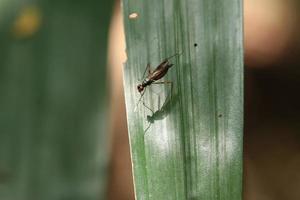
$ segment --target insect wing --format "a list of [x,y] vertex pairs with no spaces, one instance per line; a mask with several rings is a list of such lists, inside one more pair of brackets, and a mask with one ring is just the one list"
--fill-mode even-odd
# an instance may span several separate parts
[[148,79],[151,80],[158,80],[162,78],[168,71],[168,67],[169,63],[167,60],[163,62],[150,74],[149,75]]

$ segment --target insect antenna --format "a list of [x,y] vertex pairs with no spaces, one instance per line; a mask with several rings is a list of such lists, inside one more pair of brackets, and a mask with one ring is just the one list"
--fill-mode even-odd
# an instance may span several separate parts
[[176,56],[178,56],[182,55],[182,51],[181,53],[177,53],[171,56],[166,58],[165,60],[168,60]]

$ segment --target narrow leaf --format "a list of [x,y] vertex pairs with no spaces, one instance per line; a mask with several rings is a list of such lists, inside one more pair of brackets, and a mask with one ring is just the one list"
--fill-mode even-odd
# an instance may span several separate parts
[[[175,0],[124,0],[123,5],[128,59],[124,71],[126,105],[134,176],[136,199],[153,199],[158,200],[173,199],[237,200],[242,198],[242,139],[243,117],[243,56],[242,33],[242,0],[221,1],[213,0],[189,0],[185,1]],[[163,79],[173,82],[173,88],[168,84],[152,85],[148,86],[136,112],[134,111],[140,97],[137,87],[148,62],[153,70],[162,60],[176,53],[182,54],[169,60],[174,65]]]

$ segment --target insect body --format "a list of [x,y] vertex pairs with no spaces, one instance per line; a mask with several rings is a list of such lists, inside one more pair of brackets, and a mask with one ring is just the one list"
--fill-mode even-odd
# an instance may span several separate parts
[[170,63],[168,59],[166,59],[152,72],[151,71],[148,64],[147,68],[149,68],[148,71],[149,72],[148,76],[144,79],[142,83],[137,86],[137,88],[140,93],[144,91],[145,87],[149,86],[154,82],[160,79],[165,76],[169,69],[170,68],[174,65]]
[[[142,82],[142,83],[137,86],[138,91],[141,93],[143,92],[146,87],[151,85],[153,83],[160,79],[166,75],[169,69],[170,68],[174,65],[173,64],[169,62],[169,59],[180,54],[176,54],[172,56],[168,58],[167,58],[154,69],[151,73],[150,64],[148,64],[145,72],[144,73],[145,76],[145,73],[148,69],[148,75]],[[159,82],[159,84],[162,83],[167,83],[165,82]]]
[[141,96],[137,104],[140,102],[145,92],[146,87],[151,85],[152,84],[172,84],[172,82],[170,81],[157,81],[159,80],[165,76],[170,68],[174,65],[173,64],[169,62],[169,59],[175,56],[180,55],[178,53],[176,54],[171,56],[167,58],[162,62],[152,71],[151,72],[150,65],[151,64],[148,64],[144,73],[143,76],[143,78],[147,70],[148,71],[148,75],[146,77],[142,82],[142,83],[137,85],[137,89]]

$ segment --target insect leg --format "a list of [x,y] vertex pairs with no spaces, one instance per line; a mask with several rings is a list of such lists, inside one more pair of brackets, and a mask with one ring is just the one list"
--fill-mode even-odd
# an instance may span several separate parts
[[154,112],[150,107],[146,105],[143,99],[143,97],[145,93],[146,90],[144,90],[144,91],[141,95],[134,109],[134,112],[136,112],[138,107],[139,103],[142,102],[143,106],[150,110],[152,113],[153,115]]
[[157,81],[152,83],[153,84],[170,84],[171,86],[171,90],[173,87],[173,82],[171,81]]
[[170,81],[156,81],[151,84],[171,84],[174,82]]
[[137,109],[139,104],[141,101],[144,95],[146,90],[144,90],[144,91],[141,95],[134,109],[134,111],[135,113]]
[[151,71],[151,67],[149,62],[147,65],[148,70],[148,74],[149,74],[153,73]]
[[[171,96],[170,98],[172,98],[173,88],[173,82],[171,81],[158,81],[151,84],[170,84],[171,88]],[[164,106],[167,101],[168,97],[169,98],[170,94],[170,93],[169,93],[162,107]]]
[[159,93],[154,91],[152,87],[149,87],[149,89],[151,92],[151,94],[153,94],[157,96],[158,100],[158,107],[160,107],[160,94]]

